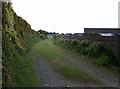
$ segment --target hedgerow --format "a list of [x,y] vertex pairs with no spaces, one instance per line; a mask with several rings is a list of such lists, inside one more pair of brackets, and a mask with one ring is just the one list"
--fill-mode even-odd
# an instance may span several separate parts
[[60,35],[57,36],[57,34],[55,38],[57,38],[56,41],[57,39],[57,44],[58,44],[67,49],[72,50],[73,50],[81,55],[85,55],[89,57],[90,59],[94,59],[94,62],[99,65],[103,65],[108,66],[110,64],[111,64],[115,63],[114,56],[111,51],[111,50],[105,47],[102,43],[98,42],[92,42],[88,40],[82,40],[76,39],[64,38],[60,37]]

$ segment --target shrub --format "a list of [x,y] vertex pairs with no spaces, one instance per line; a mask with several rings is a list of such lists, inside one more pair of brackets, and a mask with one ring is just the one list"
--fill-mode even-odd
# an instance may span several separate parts
[[71,50],[76,50],[78,46],[79,42],[79,40],[75,39],[74,39],[70,41],[69,48]]
[[53,37],[54,39],[58,39],[62,36],[59,34],[54,34]]
[[86,48],[87,47],[91,44],[91,42],[87,40],[82,40],[80,43],[82,47]]
[[79,41],[77,39],[73,39],[71,42],[71,45],[74,46],[78,46]]
[[62,45],[66,48],[69,49],[71,45],[70,46],[71,40],[70,39],[66,39],[62,41]]
[[86,51],[87,49],[88,55],[88,56],[92,58],[96,58],[99,57],[102,52],[104,52],[104,47],[101,43],[97,42],[91,44],[87,47]]
[[108,56],[104,54],[101,54],[99,58],[95,60],[95,63],[99,65],[103,65],[108,66],[110,64],[110,60]]
[[68,39],[64,38],[60,38],[59,40],[60,42],[58,43],[62,44],[63,47],[70,50],[74,50],[75,51],[81,55],[86,55],[92,59],[95,59],[93,60],[97,63],[96,64],[100,65],[104,65],[115,64],[116,62],[116,60],[114,60],[114,56],[111,51],[111,50],[105,47],[104,46],[102,43],[98,42],[92,42],[87,40],[83,40],[81,41],[77,39],[73,39],[67,38]]
[[86,51],[87,47],[92,43],[90,41],[86,40],[81,40],[83,41],[79,41],[76,51],[80,54],[85,55],[87,54],[87,49]]

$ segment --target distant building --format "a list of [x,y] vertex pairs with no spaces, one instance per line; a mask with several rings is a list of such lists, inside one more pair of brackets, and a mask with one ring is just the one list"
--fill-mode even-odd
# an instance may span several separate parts
[[55,32],[48,32],[48,36],[52,36],[56,34]]
[[102,36],[115,36],[115,35],[120,33],[120,29],[118,28],[84,28],[84,33],[97,33],[101,35]]
[[83,33],[74,33],[74,36],[83,36]]
[[75,36],[71,33],[65,33],[67,34],[63,34],[63,36]]

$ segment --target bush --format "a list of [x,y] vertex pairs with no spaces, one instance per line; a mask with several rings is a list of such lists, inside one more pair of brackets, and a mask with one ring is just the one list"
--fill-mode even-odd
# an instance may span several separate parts
[[101,54],[99,58],[95,60],[95,63],[99,65],[103,65],[108,66],[110,64],[110,60],[108,56],[104,54]]
[[63,41],[63,46],[68,49],[70,49],[71,48],[71,44],[70,46],[72,40],[68,39],[67,39]]
[[95,59],[93,60],[97,63],[95,64],[101,65],[105,65],[114,64],[117,62],[114,60],[114,56],[110,50],[111,49],[105,48],[103,44],[99,42],[92,42],[87,40],[83,40],[81,41],[77,39],[73,39],[67,38],[68,39],[62,38],[60,38],[59,41],[60,45],[61,43],[63,47],[67,49],[75,51],[81,55],[86,55],[92,59]]
[[62,36],[59,34],[54,34],[53,37],[54,39],[58,39]]
[[75,39],[74,38],[71,42],[71,46],[78,46],[79,41]]
[[90,44],[86,49],[87,53],[88,51],[88,56],[92,58],[96,58],[100,56],[100,53],[101,55],[103,51],[104,53],[104,49],[105,49],[103,45],[101,43],[97,42]]
[[86,48],[87,47],[91,44],[91,42],[87,40],[82,40],[80,43],[82,47]]
[[76,50],[78,46],[79,42],[79,40],[75,39],[74,39],[70,41],[69,45],[69,49],[72,50]]
[[87,47],[92,43],[90,41],[86,40],[81,40],[83,41],[79,41],[76,51],[77,52],[80,54],[85,55],[87,54],[87,49],[86,51]]

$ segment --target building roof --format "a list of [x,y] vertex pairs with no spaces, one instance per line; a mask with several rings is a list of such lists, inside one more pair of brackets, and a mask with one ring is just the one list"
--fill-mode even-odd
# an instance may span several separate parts
[[120,28],[84,28],[84,33],[113,33],[117,34],[120,33]]

